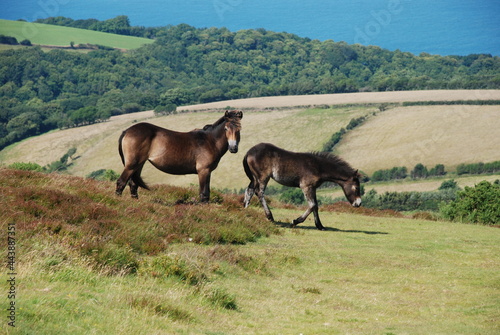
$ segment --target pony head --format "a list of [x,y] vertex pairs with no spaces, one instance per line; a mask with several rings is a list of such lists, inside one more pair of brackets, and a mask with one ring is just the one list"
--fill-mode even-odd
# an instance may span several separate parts
[[240,140],[241,120],[244,114],[240,111],[226,111],[224,116],[225,122],[225,127],[226,137],[228,141],[228,148],[231,153],[238,153],[238,145]]

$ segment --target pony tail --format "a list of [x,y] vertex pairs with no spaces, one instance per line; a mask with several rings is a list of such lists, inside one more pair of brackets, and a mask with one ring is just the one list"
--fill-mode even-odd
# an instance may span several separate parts
[[251,172],[250,168],[247,161],[248,156],[248,152],[244,157],[243,160],[243,164],[244,170],[248,178],[252,181],[253,181],[253,176]]
[[118,148],[119,154],[121,158],[123,166],[124,164],[125,166],[125,162],[124,155],[122,145],[122,140],[126,133],[126,131],[123,131],[119,138],[118,143]]
[[151,190],[150,189],[147,185],[143,180],[140,175],[138,175],[135,173],[134,173],[131,178],[134,183],[138,186],[147,190]]

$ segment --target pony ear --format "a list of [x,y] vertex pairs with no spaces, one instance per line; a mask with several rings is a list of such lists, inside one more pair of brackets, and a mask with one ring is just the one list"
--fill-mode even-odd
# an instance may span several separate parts
[[237,110],[230,111],[226,110],[224,117],[229,118],[237,118],[242,119],[243,115],[242,111],[235,111]]

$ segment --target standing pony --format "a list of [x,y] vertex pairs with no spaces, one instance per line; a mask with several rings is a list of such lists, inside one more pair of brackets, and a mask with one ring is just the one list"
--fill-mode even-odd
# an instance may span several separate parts
[[361,205],[359,174],[358,171],[353,169],[350,165],[338,157],[328,153],[296,153],[285,150],[268,143],[260,143],[249,150],[245,156],[243,162],[244,169],[250,181],[245,193],[244,204],[246,208],[257,189],[257,195],[264,209],[266,216],[269,220],[275,221],[264,197],[265,189],[270,178],[285,186],[301,188],[309,205],[308,209],[299,217],[293,221],[292,228],[302,222],[313,212],[316,226],[320,231],[325,229],[321,223],[318,212],[318,205],[316,197],[316,189],[326,181],[338,183],[342,188],[346,197],[355,208]]
[[137,198],[138,187],[149,189],[140,176],[146,160],[158,169],[166,173],[177,175],[198,174],[200,198],[201,202],[208,202],[210,195],[210,181],[211,173],[218,165],[221,158],[228,150],[232,153],[237,153],[240,139],[241,121],[243,115],[241,111],[226,111],[225,115],[211,125],[207,125],[202,129],[198,129],[188,132],[179,132],[166,129],[147,123],[140,123],[132,126],[123,132],[119,140],[119,153],[125,168],[117,182],[116,194],[121,195],[128,182],[132,197]]

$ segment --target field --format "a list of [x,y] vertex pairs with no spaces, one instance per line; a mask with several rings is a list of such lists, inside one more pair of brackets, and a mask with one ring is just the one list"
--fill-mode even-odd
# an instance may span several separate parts
[[370,174],[377,170],[397,166],[405,166],[411,169],[419,162],[432,168],[437,164],[442,164],[451,169],[455,169],[458,164],[499,160],[500,134],[499,130],[500,124],[497,120],[500,115],[500,108],[496,106],[420,106],[414,107],[394,108],[383,113],[348,134],[337,149],[338,153],[355,166]]
[[75,45],[82,44],[89,44],[106,46],[121,49],[134,49],[146,44],[153,43],[153,40],[144,38],[112,34],[82,29],[35,23],[18,21],[0,20],[0,34],[15,37],[20,42],[26,39],[30,40],[32,44],[54,46],[60,46],[69,47],[72,41]]
[[[69,172],[80,177],[100,169],[111,169],[121,173],[122,166],[117,150],[117,140],[121,132],[135,122],[148,121],[170,129],[185,131],[211,123],[218,119],[227,105],[244,110],[239,154],[226,154],[212,176],[212,186],[221,189],[239,189],[247,186],[248,182],[241,166],[242,155],[252,146],[261,142],[269,142],[296,151],[309,151],[320,150],[333,133],[346,126],[352,118],[366,115],[370,116],[367,122],[350,133],[335,151],[355,167],[369,174],[378,169],[404,165],[410,170],[418,163],[423,163],[430,168],[439,163],[450,169],[461,163],[500,160],[498,129],[500,125],[499,106],[433,106],[393,107],[381,113],[378,107],[380,103],[398,103],[406,101],[445,100],[465,100],[500,99],[500,91],[417,91],[411,92],[358,93],[295,97],[277,97],[227,101],[208,105],[188,106],[178,108],[189,112],[155,118],[152,111],[114,117],[108,122],[84,127],[62,130],[29,139],[0,151],[0,162],[6,165],[16,162],[34,162],[45,165],[57,160],[72,147],[77,148],[76,159]],[[174,176],[163,174],[147,163],[143,175],[146,181],[153,184],[163,183],[181,186],[197,184],[197,176]],[[428,184],[396,185],[399,191],[414,187],[424,190],[434,190],[440,185],[439,180]],[[473,185],[477,180],[466,177],[459,186]],[[368,100],[376,103],[368,105]]]
[[[15,263],[15,283],[9,282],[16,298],[4,294],[0,300],[4,316],[0,329],[6,334],[496,334],[500,331],[499,229],[483,226],[408,219],[397,213],[376,211],[342,205],[321,209],[321,215],[327,231],[317,231],[311,218],[294,230],[285,226],[303,210],[272,203],[278,224],[267,223],[259,207],[242,209],[238,199],[219,195],[217,201],[207,205],[189,203],[195,191],[165,186],[157,187],[137,200],[114,197],[112,183],[87,180],[76,177],[33,173],[2,169],[0,173],[0,204],[5,210],[0,220],[0,228],[4,236],[15,227]],[[7,306],[15,300],[15,332],[7,323]],[[7,293],[6,281],[12,278],[2,271],[0,278]],[[8,239],[2,238],[0,248],[6,252]],[[218,238],[240,242],[235,244],[217,242]],[[175,199],[186,199],[187,203],[176,203]],[[246,231],[252,232],[246,239],[242,237]]]

